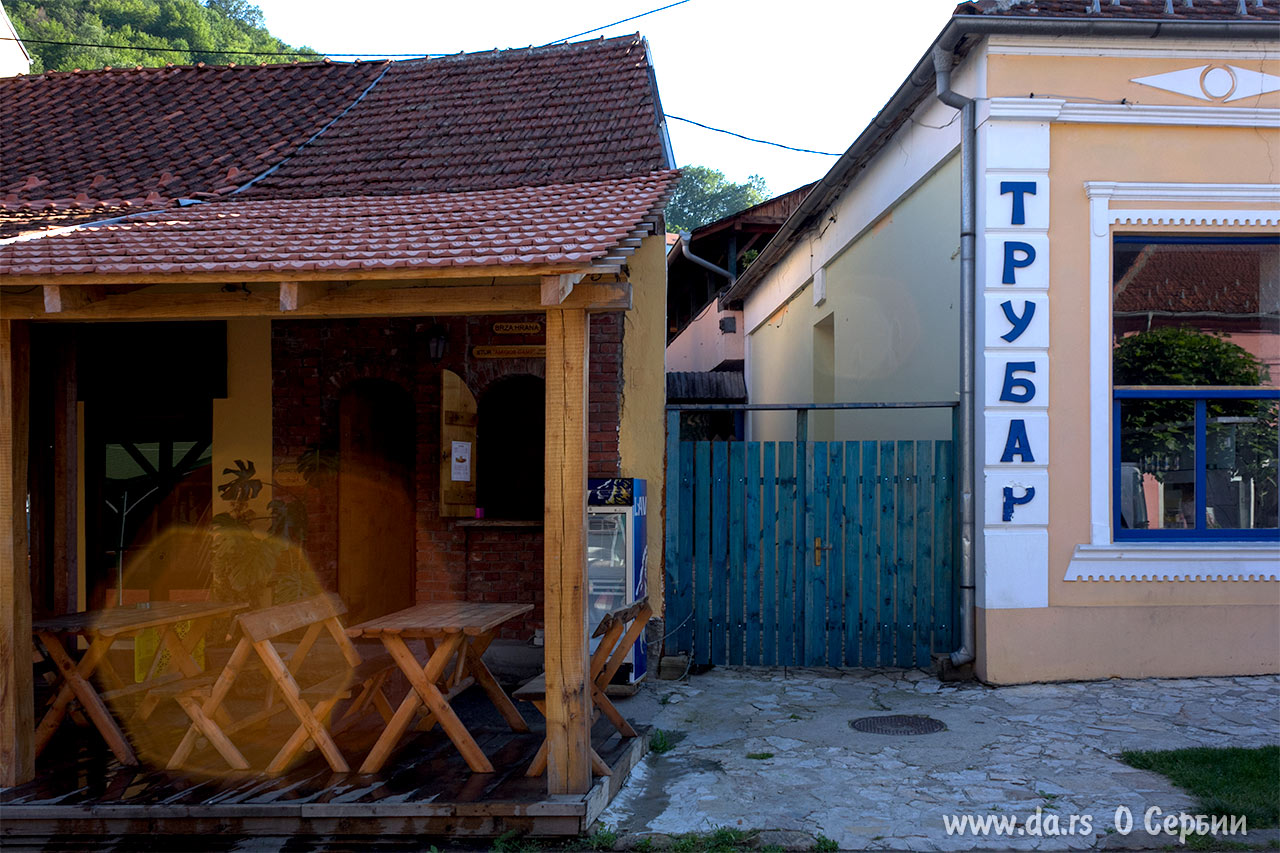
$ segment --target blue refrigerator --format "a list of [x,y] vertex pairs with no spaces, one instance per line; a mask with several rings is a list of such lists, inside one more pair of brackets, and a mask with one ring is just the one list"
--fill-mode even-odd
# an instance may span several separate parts
[[[588,480],[587,577],[588,638],[606,614],[647,596],[647,492],[645,479],[612,478]],[[631,650],[615,681],[633,683],[643,677],[647,669],[646,645],[643,633]],[[598,641],[590,640],[590,647],[593,652]]]

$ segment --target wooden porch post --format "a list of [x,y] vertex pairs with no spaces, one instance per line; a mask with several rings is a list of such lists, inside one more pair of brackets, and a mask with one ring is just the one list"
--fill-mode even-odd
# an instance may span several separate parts
[[29,359],[29,333],[25,322],[0,321],[0,722],[0,786],[10,786],[30,780],[34,775],[34,706],[32,672],[32,608],[27,548],[26,492],[27,486]]
[[591,785],[590,752],[591,702],[587,682],[587,666],[585,574],[586,556],[587,389],[588,315],[584,310],[547,310],[546,315],[546,392],[544,594],[547,744],[548,748],[547,782],[549,795],[586,793]]

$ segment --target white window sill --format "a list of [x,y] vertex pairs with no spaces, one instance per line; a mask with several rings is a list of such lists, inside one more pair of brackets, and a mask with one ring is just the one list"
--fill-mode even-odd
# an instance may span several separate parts
[[1183,543],[1135,543],[1107,545],[1077,545],[1063,580],[1074,581],[1210,581],[1280,580],[1280,546],[1273,542]]

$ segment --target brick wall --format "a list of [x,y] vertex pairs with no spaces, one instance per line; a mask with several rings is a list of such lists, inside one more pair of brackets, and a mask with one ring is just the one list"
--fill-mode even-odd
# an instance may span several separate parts
[[[513,374],[546,375],[543,359],[476,359],[469,356],[474,346],[543,343],[543,335],[494,335],[494,322],[539,322],[542,316],[502,316],[476,317],[274,321],[272,331],[273,416],[275,481],[304,495],[309,517],[307,552],[325,589],[337,589],[337,520],[338,490],[336,477],[306,488],[291,467],[298,455],[311,446],[338,448],[338,397],[346,386],[364,378],[390,381],[405,390],[413,402],[417,440],[414,471],[415,543],[415,591],[418,600],[530,601],[537,607],[524,621],[507,626],[502,635],[526,639],[542,621],[542,531],[535,528],[466,527],[438,515],[438,470],[440,371],[447,368],[460,375],[478,399],[496,379]],[[620,476],[618,430],[621,406],[621,360],[623,325],[620,314],[593,315],[590,328],[589,477]],[[427,345],[428,333],[438,322],[448,334],[446,354],[438,365],[430,360]]]

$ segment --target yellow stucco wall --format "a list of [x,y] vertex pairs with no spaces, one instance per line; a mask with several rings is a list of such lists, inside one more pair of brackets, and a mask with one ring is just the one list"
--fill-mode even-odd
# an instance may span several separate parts
[[[256,465],[258,477],[266,483],[272,479],[271,321],[266,319],[242,319],[227,321],[227,398],[213,400],[213,514],[229,510],[229,506],[218,493],[217,486],[228,479],[222,470],[235,467],[235,459],[251,461]],[[257,515],[266,515],[272,491],[268,486],[252,505]]]
[[666,272],[664,235],[646,237],[628,262],[633,296],[633,310],[626,312],[623,340],[623,380],[619,446],[622,476],[646,478],[648,491],[648,588],[650,601],[656,612],[662,613],[663,553],[663,503],[665,491],[665,372],[663,368],[666,339]]
[[[996,683],[1069,678],[1130,677],[1273,672],[1280,668],[1280,581],[1064,581],[1075,546],[1090,542],[1089,327],[1090,214],[1085,181],[1260,184],[1280,181],[1280,132],[1255,128],[1053,123],[1050,128],[1050,220],[1049,479],[1050,483],[1048,609],[979,610],[979,675]],[[1130,82],[1134,78],[1206,64],[1231,64],[1280,75],[1280,61],[1170,57],[1043,57],[992,55],[988,61],[990,94],[1024,98],[1031,92],[1075,101],[1204,106],[1204,102]],[[1273,227],[1159,227],[1123,228],[1129,232],[1276,233]],[[1280,92],[1227,104],[1233,107],[1280,107]],[[1139,206],[1159,209],[1159,202]]]
[[[749,336],[752,402],[829,402],[815,399],[815,383],[824,371],[814,365],[815,342],[820,353],[823,346],[821,322],[830,316],[834,339],[832,402],[954,400],[958,391],[959,199],[959,160],[954,156],[826,265],[826,300],[815,307],[812,281]],[[950,439],[952,427],[949,409],[906,412],[815,413],[810,420],[810,439]],[[789,440],[795,437],[794,413],[754,413],[751,437],[756,440]]]

